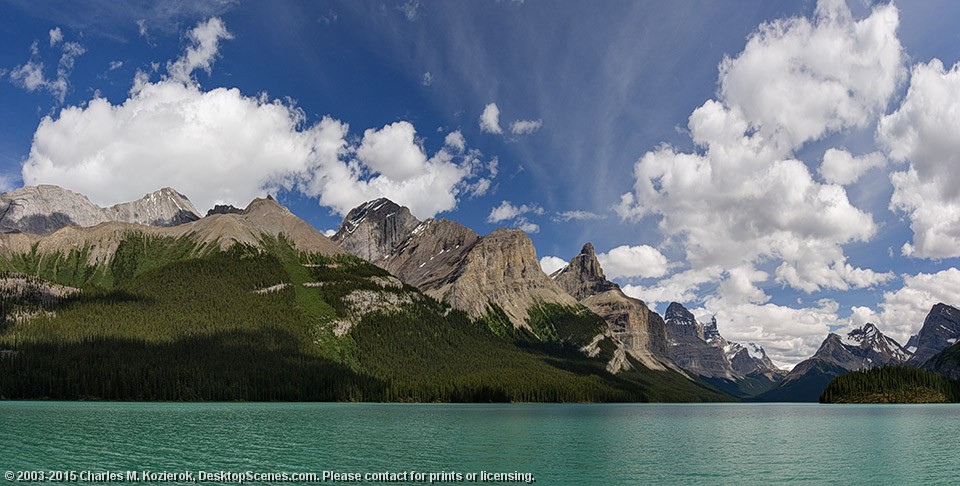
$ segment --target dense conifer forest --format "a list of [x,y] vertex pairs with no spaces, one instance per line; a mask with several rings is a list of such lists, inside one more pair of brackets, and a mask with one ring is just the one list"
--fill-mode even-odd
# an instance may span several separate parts
[[[176,239],[129,233],[108,263],[88,265],[93,247],[44,255],[37,251],[0,259],[4,280],[26,280],[26,285],[4,287],[0,297],[0,397],[8,399],[206,400],[493,402],[717,401],[731,398],[707,385],[672,373],[650,371],[636,363],[633,371],[614,376],[605,371],[603,359],[588,359],[576,348],[603,323],[593,314],[546,306],[530,316],[535,328],[547,334],[572,336],[571,340],[540,340],[502,325],[492,305],[490,316],[476,320],[405,285],[390,283],[388,273],[353,256],[330,257],[299,252],[283,238],[264,237],[259,246],[236,244],[227,249],[195,243],[190,237]],[[367,291],[397,305],[364,313],[357,310],[356,291]],[[80,291],[51,299],[49,284],[73,287]],[[350,328],[337,334],[338,325]]]
[[960,401],[960,383],[948,379],[935,373],[908,366],[885,366],[867,370],[851,372],[834,378],[820,395],[820,403],[943,403]]

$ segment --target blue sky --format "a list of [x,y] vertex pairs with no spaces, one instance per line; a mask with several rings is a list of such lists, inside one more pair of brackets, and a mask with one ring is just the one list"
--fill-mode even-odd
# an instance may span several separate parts
[[536,1],[416,2],[187,2],[70,4],[16,0],[0,2],[0,176],[7,189],[34,183],[56,183],[84,193],[101,205],[129,200],[162,186],[174,186],[205,210],[215,203],[243,204],[268,191],[320,230],[336,228],[346,210],[364,199],[385,195],[413,208],[419,216],[453,218],[484,234],[502,225],[527,229],[546,265],[570,259],[587,240],[595,243],[606,271],[630,293],[663,309],[672,299],[684,302],[703,319],[715,314],[727,339],[761,343],[779,364],[791,365],[813,352],[828,332],[872,321],[901,342],[918,329],[927,310],[938,301],[960,305],[960,199],[952,174],[960,147],[960,74],[951,69],[960,57],[960,6],[953,2],[544,2]]

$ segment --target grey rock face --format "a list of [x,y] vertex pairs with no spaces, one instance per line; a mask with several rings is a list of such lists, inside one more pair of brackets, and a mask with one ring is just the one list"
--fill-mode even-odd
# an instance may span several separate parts
[[725,343],[723,350],[735,372],[743,376],[756,373],[762,374],[775,381],[777,381],[785,375],[784,371],[778,368],[766,354],[763,347],[751,342],[744,344],[733,342],[728,342],[721,337],[720,339]]
[[123,222],[152,226],[174,226],[194,221],[200,218],[196,209],[186,197],[169,188],[165,188],[146,195],[140,200],[119,204],[106,208],[95,205],[84,195],[54,185],[40,185],[20,188],[0,195],[0,231],[46,234],[68,226],[88,227],[110,221]]
[[921,366],[936,354],[956,343],[960,337],[960,309],[941,303],[937,303],[925,318],[922,328],[916,336],[915,344],[916,349],[907,363],[916,366]]
[[515,328],[527,327],[528,310],[543,303],[556,304],[577,309],[578,303],[541,271],[532,242],[526,234],[518,230],[501,229],[483,237],[462,225],[445,219],[418,221],[406,208],[382,198],[364,204],[350,211],[333,239],[345,249],[387,270],[405,282],[476,317],[487,314],[491,302],[501,307]]
[[[551,275],[552,279],[589,309],[604,319],[607,324],[606,335],[613,338],[625,352],[651,369],[675,368],[675,364],[669,360],[665,325],[660,316],[650,310],[643,301],[630,297],[623,293],[618,285],[606,279],[591,243],[586,243],[578,255],[572,259],[569,265]],[[626,369],[621,365],[618,369]]]
[[852,330],[844,339],[846,345],[858,348],[854,353],[866,358],[869,363],[898,364],[908,361],[909,354],[901,347],[899,343],[883,334],[872,323],[868,323],[861,328]]
[[734,380],[738,378],[722,349],[712,345],[704,340],[704,328],[684,306],[675,302],[669,305],[665,314],[666,329],[669,345],[669,356],[679,366],[701,376]]
[[414,227],[405,238],[395,246],[392,253],[385,259],[381,260],[381,266],[406,282],[421,289],[438,288],[451,278],[459,264],[480,240],[480,235],[463,225],[442,218],[438,220],[429,219]]
[[385,198],[381,198],[366,203],[350,211],[332,239],[347,251],[375,264],[391,255],[396,245],[408,236],[420,223],[410,212],[408,208],[400,206]]
[[501,307],[515,327],[527,327],[528,310],[545,303],[554,304],[573,309],[579,308],[578,302],[545,274],[540,267],[533,244],[529,237],[522,230],[501,228],[481,238],[467,251],[449,276],[428,287],[421,288],[427,294],[443,300],[477,317],[487,314],[489,304],[494,303]]
[[664,315],[664,318],[668,325],[668,333],[672,338],[687,337],[691,337],[701,341],[705,341],[704,330],[704,326],[696,320],[692,313],[690,313],[681,303],[673,302],[668,307]]
[[565,291],[580,301],[587,297],[614,290],[619,290],[619,286],[609,281],[605,277],[600,264],[596,256],[594,246],[590,243],[586,243],[579,254],[571,260],[567,266],[555,272],[551,276]]

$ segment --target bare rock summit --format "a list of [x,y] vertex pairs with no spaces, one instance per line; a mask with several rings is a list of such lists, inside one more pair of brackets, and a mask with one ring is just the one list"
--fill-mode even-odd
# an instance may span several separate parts
[[0,231],[8,233],[17,232],[37,234],[47,234],[68,226],[89,227],[106,222],[123,222],[149,226],[170,227],[198,220],[200,215],[189,199],[171,188],[164,188],[146,195],[141,199],[104,208],[93,203],[84,195],[53,185],[40,185],[23,187],[0,195]]

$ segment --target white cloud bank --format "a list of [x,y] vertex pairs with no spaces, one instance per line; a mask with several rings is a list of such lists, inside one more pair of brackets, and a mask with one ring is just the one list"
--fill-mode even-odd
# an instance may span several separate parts
[[909,218],[914,235],[913,242],[904,245],[904,254],[918,257],[943,258],[960,256],[960,179],[960,92],[960,63],[946,71],[940,60],[935,59],[928,63],[914,65],[908,92],[901,106],[893,113],[882,118],[878,125],[878,139],[896,162],[910,162],[906,170],[892,173],[890,177],[894,189],[889,208],[904,212]]
[[[624,220],[658,215],[662,234],[681,243],[693,271],[717,266],[752,273],[754,264],[771,260],[781,262],[775,273],[776,282],[808,292],[867,287],[887,281],[894,275],[850,266],[841,247],[847,243],[870,240],[877,228],[871,215],[851,205],[843,186],[816,182],[806,164],[793,158],[793,150],[828,133],[855,127],[864,128],[881,113],[903,76],[901,45],[897,39],[898,11],[891,5],[878,5],[866,19],[854,20],[843,1],[820,1],[813,20],[795,17],[762,25],[739,55],[721,62],[719,100],[709,100],[691,114],[688,126],[693,140],[703,152],[685,153],[666,145],[644,155],[636,164],[634,191],[623,195],[617,211]],[[829,177],[849,178],[853,175],[835,174],[827,163]]]
[[483,181],[488,188],[494,165],[481,163],[479,151],[457,148],[454,154],[444,147],[428,158],[416,136],[414,125],[404,121],[365,131],[358,145],[348,143],[349,125],[330,117],[309,125],[303,112],[294,105],[269,98],[265,93],[253,98],[233,89],[202,90],[191,76],[196,69],[209,70],[218,55],[219,41],[233,37],[218,18],[199,23],[188,35],[191,43],[182,57],[167,64],[169,76],[152,82],[145,73],[138,73],[128,99],[117,105],[97,96],[84,106],[64,107],[56,117],[46,116],[36,131],[28,160],[21,171],[25,184],[54,183],[86,194],[95,202],[105,205],[135,199],[162,186],[171,186],[188,195],[201,211],[222,203],[244,206],[253,198],[283,188],[319,198],[321,204],[343,214],[365,201],[384,196],[408,207],[421,219],[455,208],[459,195],[477,194]]
[[935,304],[942,303],[954,306],[960,305],[960,270],[952,267],[932,274],[921,273],[903,276],[903,287],[894,291],[884,292],[882,301],[879,306],[882,311],[878,312],[866,307],[852,307],[851,325],[860,326],[868,322],[874,323],[886,334],[892,337],[905,346],[910,335],[917,333],[921,327],[926,316]]
[[597,254],[597,258],[600,263],[605,275],[608,279],[625,278],[651,278],[662,277],[668,272],[669,266],[667,258],[657,249],[647,245],[631,246],[624,245],[612,249],[608,252]]
[[[657,217],[661,234],[683,248],[688,268],[649,286],[625,286],[624,290],[641,299],[656,302],[700,302],[704,312],[716,313],[723,333],[731,339],[756,341],[781,363],[793,363],[813,352],[827,333],[828,325],[837,325],[837,303],[823,300],[817,306],[797,309],[772,304],[762,287],[773,277],[778,284],[809,292],[870,287],[890,281],[895,275],[848,264],[843,245],[870,240],[878,229],[871,214],[851,205],[844,187],[881,162],[877,154],[858,157],[839,151],[828,152],[820,169],[824,184],[816,180],[807,165],[795,158],[794,151],[831,133],[867,128],[880,116],[905,76],[903,49],[896,35],[900,14],[892,4],[875,5],[867,17],[855,20],[843,0],[820,0],[812,19],[792,18],[765,23],[751,36],[742,52],[720,63],[718,97],[693,110],[687,125],[697,151],[685,153],[666,144],[646,154],[636,162],[634,190],[623,195],[616,209],[623,220]],[[698,291],[706,282],[720,283],[705,299]],[[772,275],[756,268],[771,263],[776,267]]]
[[819,172],[826,182],[831,184],[848,185],[856,182],[864,173],[873,168],[879,168],[886,165],[886,158],[880,152],[874,152],[855,157],[846,150],[831,148],[824,153]]

